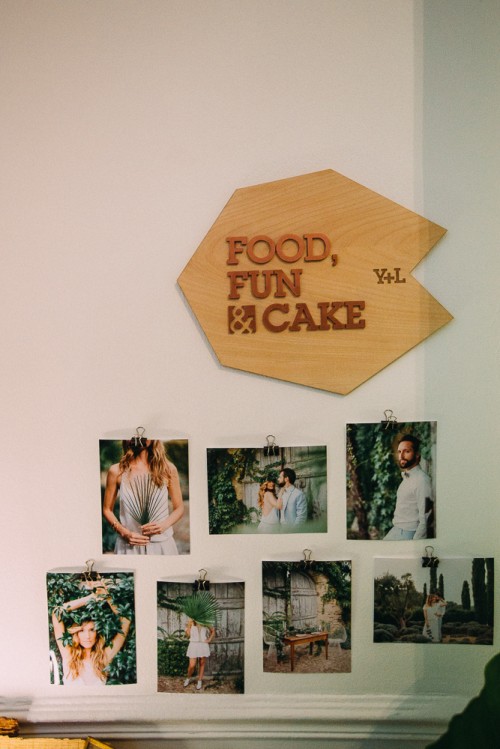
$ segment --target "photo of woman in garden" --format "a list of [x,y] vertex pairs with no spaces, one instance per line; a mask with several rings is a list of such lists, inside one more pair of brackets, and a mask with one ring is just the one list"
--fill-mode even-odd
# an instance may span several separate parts
[[82,580],[76,575],[64,573],[49,573],[47,580],[49,611],[49,627],[51,642],[52,683],[68,686],[103,686],[107,684],[135,683],[135,638],[131,631],[133,616],[133,576],[129,573],[119,573],[104,579],[100,578],[94,581]]
[[427,596],[426,601],[423,607],[424,619],[423,635],[432,641],[437,643],[442,641],[442,620],[446,610],[446,601],[439,595],[435,593]]
[[466,557],[440,558],[438,565],[423,565],[421,557],[375,558],[374,601],[374,623],[373,640],[378,643],[399,643],[487,645],[493,644],[494,616],[494,558]]
[[245,598],[244,593],[244,583],[240,581],[209,582],[209,590],[193,590],[193,581],[164,580],[157,583],[157,595],[158,637],[157,642],[158,692],[193,694],[207,693],[214,694],[238,694],[244,691]]
[[[103,527],[103,551],[119,554],[153,555],[175,555],[189,551],[189,525],[180,523],[186,511],[186,503],[184,499],[179,472],[175,464],[167,456],[165,444],[159,440],[133,439],[121,441],[121,454],[118,461],[109,465],[109,459],[117,442],[101,441],[101,471],[104,479],[102,513],[108,527],[112,532],[114,544],[110,547],[109,533]],[[186,469],[184,484],[187,489],[187,443],[182,440],[167,446],[176,447]],[[180,552],[174,535],[179,528]],[[179,449],[183,444],[186,448],[182,453]]]

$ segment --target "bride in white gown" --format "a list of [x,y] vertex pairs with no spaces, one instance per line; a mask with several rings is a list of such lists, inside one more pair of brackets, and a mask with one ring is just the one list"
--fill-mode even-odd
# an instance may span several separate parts
[[269,477],[260,487],[259,492],[258,503],[262,513],[260,522],[257,528],[258,533],[276,533],[280,531],[280,519],[279,512],[282,507],[282,501],[276,497],[275,481]]
[[423,634],[433,642],[442,642],[442,620],[446,610],[446,601],[437,594],[431,594],[427,596],[426,602],[423,608],[424,616],[424,621]]

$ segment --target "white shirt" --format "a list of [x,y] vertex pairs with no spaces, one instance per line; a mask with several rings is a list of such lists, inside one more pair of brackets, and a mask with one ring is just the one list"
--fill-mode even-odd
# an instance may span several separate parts
[[430,478],[422,469],[419,464],[410,469],[402,472],[402,481],[397,490],[397,498],[393,525],[404,530],[415,530],[414,540],[426,537],[427,518],[430,513],[426,513],[426,499],[432,500],[432,487]]

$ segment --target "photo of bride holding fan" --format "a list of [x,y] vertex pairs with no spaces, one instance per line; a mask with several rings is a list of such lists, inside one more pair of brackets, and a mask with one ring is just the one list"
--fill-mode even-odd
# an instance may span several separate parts
[[[151,440],[140,436],[131,439],[119,441],[101,440],[100,445],[101,483],[103,525],[103,553],[146,555],[173,555],[189,553],[188,471],[187,450],[187,440],[178,440],[165,443],[160,440]],[[167,450],[174,455],[175,463],[167,454]]]

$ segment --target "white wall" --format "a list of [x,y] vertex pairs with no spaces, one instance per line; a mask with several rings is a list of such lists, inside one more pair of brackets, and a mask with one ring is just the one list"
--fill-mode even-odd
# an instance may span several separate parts
[[[2,63],[2,266],[0,295],[2,331],[2,593],[0,694],[7,700],[1,709],[62,732],[80,733],[95,720],[101,735],[173,739],[192,729],[193,711],[205,718],[194,730],[203,738],[263,736],[270,747],[292,735],[352,747],[394,736],[398,747],[423,745],[482,685],[482,669],[496,648],[454,647],[433,649],[371,644],[372,557],[387,551],[378,544],[345,541],[344,423],[379,420],[388,407],[402,420],[435,419],[439,425],[437,553],[495,555],[499,514],[497,493],[498,373],[498,151],[493,109],[499,105],[496,46],[500,9],[495,0],[433,2],[345,0],[1,0],[0,9]],[[331,167],[448,228],[448,233],[416,273],[455,317],[454,322],[345,398],[219,367],[176,285],[176,279],[235,188]],[[88,557],[100,558],[98,439],[131,433],[140,424],[159,436],[186,436],[190,442],[192,553],[189,558],[136,560],[139,684],[73,699],[47,685],[45,572],[53,567],[82,565]],[[260,445],[270,431],[283,443],[329,445],[329,532],[326,537],[264,539],[251,537],[208,538],[205,446]],[[228,699],[155,694],[155,583],[159,576],[196,573],[200,567],[247,580],[247,695]],[[260,654],[260,561],[275,552],[299,558],[304,545],[313,549],[315,558],[352,558],[354,569],[353,616],[353,673],[292,678],[262,673]],[[73,720],[74,728],[51,725]],[[407,545],[390,547],[407,554]]]

